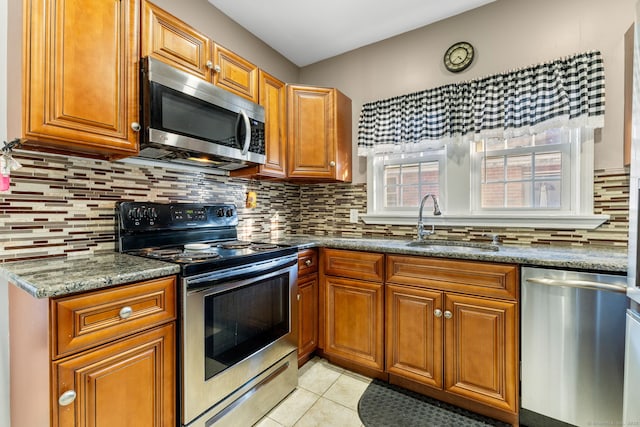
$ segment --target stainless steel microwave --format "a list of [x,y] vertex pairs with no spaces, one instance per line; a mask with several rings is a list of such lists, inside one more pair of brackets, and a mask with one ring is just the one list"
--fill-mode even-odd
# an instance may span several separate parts
[[152,58],[144,58],[141,63],[141,106],[142,136],[139,157],[174,162],[210,166],[226,170],[233,170],[257,164],[265,164],[265,136],[264,127],[265,115],[263,107],[194,76]]

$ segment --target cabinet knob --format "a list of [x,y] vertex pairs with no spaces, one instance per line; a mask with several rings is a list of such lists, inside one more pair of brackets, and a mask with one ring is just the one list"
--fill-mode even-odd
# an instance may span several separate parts
[[134,132],[139,132],[141,129],[141,125],[137,122],[132,122],[131,125],[132,130],[136,131]]
[[447,319],[451,319],[453,315],[449,310],[446,310],[444,313],[444,317]]
[[65,392],[61,395],[60,396],[58,400],[60,406],[66,406],[70,404],[75,400],[76,396],[76,392],[74,390],[70,390]]
[[330,167],[335,167],[336,164],[335,161],[330,161],[329,164]]
[[129,306],[124,306],[126,307],[122,307],[119,313],[120,318],[124,320],[125,319],[129,318],[133,312],[132,308]]
[[209,61],[206,61],[205,65],[208,69],[212,69],[213,67],[213,62],[211,60],[207,60]]
[[297,296],[297,299],[299,302],[300,298],[300,294],[295,295]]
[[440,318],[442,315],[442,311],[439,309],[435,309],[434,311],[434,315],[436,318]]
[[311,266],[312,265],[312,261],[309,259],[308,259],[304,262],[307,267]]

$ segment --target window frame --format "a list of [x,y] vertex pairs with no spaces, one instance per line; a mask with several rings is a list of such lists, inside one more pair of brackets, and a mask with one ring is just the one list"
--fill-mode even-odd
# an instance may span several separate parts
[[[564,185],[569,186],[569,209],[565,210],[540,208],[533,210],[527,208],[487,210],[477,210],[480,195],[479,190],[479,180],[474,183],[472,175],[475,171],[472,158],[472,142],[463,138],[439,144],[445,148],[445,159],[440,168],[441,178],[439,203],[443,215],[437,217],[429,216],[431,211],[423,213],[428,220],[437,226],[467,226],[565,229],[595,229],[610,218],[609,214],[593,214],[594,141],[595,135],[594,129],[573,129],[576,135],[572,140],[570,153],[574,166],[569,180],[565,180]],[[379,160],[381,155],[367,156],[367,213],[359,216],[367,224],[392,225],[413,225],[417,224],[418,210],[379,210],[381,190],[380,185],[384,176]]]
[[[393,153],[379,154],[370,159],[368,167],[368,172],[374,172],[368,180],[369,186],[373,192],[371,196],[369,206],[373,206],[373,211],[377,214],[399,214],[401,215],[412,214],[417,211],[418,206],[412,207],[398,207],[388,208],[384,207],[386,198],[384,176],[384,168],[387,164],[398,165],[407,165],[421,163],[434,162],[438,162],[438,195],[442,192],[443,185],[446,180],[446,146],[440,145],[435,148],[428,149],[422,152],[402,153]],[[396,157],[385,161],[386,156]],[[421,198],[419,196],[418,205]]]

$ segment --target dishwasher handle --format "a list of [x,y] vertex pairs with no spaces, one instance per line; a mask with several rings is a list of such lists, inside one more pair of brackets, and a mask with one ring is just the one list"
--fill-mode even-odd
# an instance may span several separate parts
[[552,286],[568,287],[608,291],[626,294],[627,287],[624,285],[614,284],[599,282],[584,280],[560,279],[540,278],[527,278],[526,281],[530,283]]

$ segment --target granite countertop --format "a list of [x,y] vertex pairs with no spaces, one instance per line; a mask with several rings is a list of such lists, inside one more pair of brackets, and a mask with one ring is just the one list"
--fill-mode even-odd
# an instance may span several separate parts
[[479,247],[455,246],[462,242],[450,241],[438,241],[439,245],[409,246],[410,239],[349,238],[305,235],[288,235],[277,240],[278,243],[295,245],[300,248],[315,247],[327,247],[343,249],[382,252],[387,253],[438,257],[519,264],[523,265],[621,273],[626,273],[627,267],[627,249],[610,249],[599,247],[520,246],[512,245],[500,245],[498,251],[489,250],[489,244],[472,242]]
[[[501,245],[498,251],[488,250],[489,244],[472,242],[476,247],[460,246],[461,242],[449,241],[438,241],[439,245],[410,246],[411,239],[352,238],[306,235],[287,235],[272,242],[296,246],[300,249],[315,247],[324,247],[386,253],[437,257],[517,264],[521,265],[610,272],[624,274],[627,268],[627,253],[625,249],[619,250],[590,247],[579,248],[567,247]],[[23,289],[36,298],[47,298],[150,279],[180,273],[179,265],[156,260],[117,253],[80,257],[58,258],[42,260],[0,263],[0,271],[10,282]]]
[[0,263],[0,272],[13,284],[23,289],[36,298],[45,298],[65,295],[77,292],[97,289],[109,286],[123,284],[177,274],[180,270],[179,265],[160,261],[117,253],[79,257],[59,258],[40,260]]

